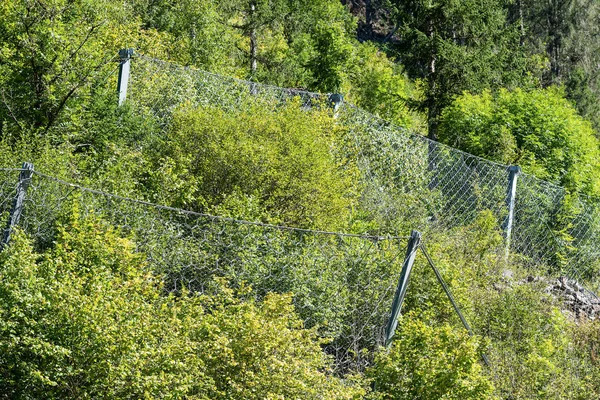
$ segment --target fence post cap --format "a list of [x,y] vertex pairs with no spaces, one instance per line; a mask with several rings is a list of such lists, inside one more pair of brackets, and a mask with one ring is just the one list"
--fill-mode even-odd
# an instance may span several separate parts
[[333,103],[336,105],[340,104],[343,102],[344,98],[342,94],[336,93],[331,93],[330,95],[329,93],[328,100],[332,103]]
[[128,49],[123,49],[119,50],[119,56],[122,60],[126,60],[130,58],[134,55],[134,49],[132,48],[126,48]]
[[422,235],[419,231],[415,230],[412,230],[411,232],[410,239],[415,241],[417,246],[420,244],[421,239]]
[[512,172],[516,174],[520,174],[522,171],[520,167],[520,166],[515,165],[511,165],[510,167],[509,165],[509,172]]

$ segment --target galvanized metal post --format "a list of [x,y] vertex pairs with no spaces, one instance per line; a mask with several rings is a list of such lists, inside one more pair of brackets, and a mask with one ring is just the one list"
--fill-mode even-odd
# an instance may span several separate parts
[[14,228],[19,222],[23,209],[23,204],[29,183],[30,183],[34,167],[30,162],[24,162],[20,173],[16,193],[10,213],[8,223],[2,235],[2,241],[0,244],[0,251],[9,243],[12,232]]
[[421,238],[421,233],[413,229],[408,243],[405,257],[397,288],[392,305],[391,314],[386,328],[385,337],[385,346],[388,347],[390,346],[398,323],[398,319],[406,292],[410,276]]
[[334,114],[334,118],[337,118],[339,109],[343,104],[344,99],[342,94],[334,93],[333,93],[329,95],[328,100],[332,106],[333,108]]
[[508,260],[510,252],[510,246],[514,216],[515,203],[517,183],[518,177],[521,171],[520,166],[510,166],[508,170],[509,171],[506,204],[507,202],[508,213],[503,224],[503,228],[505,237],[505,260]]
[[127,90],[130,72],[130,60],[134,53],[134,49],[122,49],[119,51],[120,63],[118,81],[118,92],[119,96],[118,105],[121,106],[126,101]]

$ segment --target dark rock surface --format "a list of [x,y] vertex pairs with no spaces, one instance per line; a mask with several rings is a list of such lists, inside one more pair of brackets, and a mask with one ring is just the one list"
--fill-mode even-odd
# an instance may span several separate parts
[[591,291],[585,288],[575,280],[563,276],[556,278],[543,277],[530,275],[523,279],[517,281],[513,280],[513,272],[509,270],[505,270],[502,274],[502,283],[494,284],[494,288],[499,291],[507,290],[514,285],[526,285],[535,284],[540,285],[544,292],[551,295],[558,300],[561,305],[561,309],[572,318],[577,319],[585,318],[591,320],[600,319],[600,298]]
[[576,319],[584,317],[592,320],[600,318],[600,299],[593,293],[575,281],[563,276],[551,281],[548,281],[547,292],[552,294],[562,301],[565,309],[571,312]]

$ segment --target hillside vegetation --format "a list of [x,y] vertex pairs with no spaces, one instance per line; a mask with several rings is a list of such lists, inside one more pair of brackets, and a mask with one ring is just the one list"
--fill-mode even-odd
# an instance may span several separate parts
[[[596,236],[597,208],[585,219],[578,199],[594,202],[600,195],[600,176],[597,3],[585,0],[532,2],[488,0],[450,1],[226,0],[0,0],[0,168],[17,168],[26,160],[46,175],[35,175],[22,221],[0,254],[0,399],[126,398],[247,399],[594,399],[600,397],[600,324],[590,314],[568,307],[552,288],[553,279],[581,267],[580,283],[596,288],[600,262],[595,258],[577,259],[580,243],[573,238],[575,221]],[[525,173],[565,188],[560,201],[531,187],[524,195],[531,203],[520,220],[540,223],[568,245],[541,255],[518,246],[506,257],[502,227],[506,183],[499,184],[501,202],[490,202],[484,193],[498,191],[495,185],[461,185],[461,176],[445,164],[456,154],[474,166],[479,158],[521,167]],[[467,334],[422,253],[418,254],[392,347],[381,344],[409,232],[422,226],[426,246],[475,334]],[[272,99],[250,81],[305,91],[343,94],[347,110],[335,111],[329,101],[309,93]],[[128,101],[117,106],[118,50],[135,48]],[[2,221],[7,221],[18,173],[2,171]],[[449,168],[456,183],[439,185],[431,170]],[[474,206],[466,212],[452,200],[460,189]],[[140,201],[136,202],[67,185],[55,178]],[[373,114],[370,125],[348,117],[361,109]],[[424,137],[472,154],[455,153]],[[585,250],[595,255],[593,239]]]

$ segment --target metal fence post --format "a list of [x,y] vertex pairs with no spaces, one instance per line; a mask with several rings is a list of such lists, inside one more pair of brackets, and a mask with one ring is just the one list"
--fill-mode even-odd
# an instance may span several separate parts
[[395,294],[392,306],[391,313],[386,329],[385,336],[385,346],[389,347],[392,341],[398,321],[402,305],[408,285],[409,279],[421,238],[421,233],[413,229],[408,243],[405,257],[397,288]]
[[337,118],[339,109],[343,104],[344,99],[342,94],[335,93],[331,93],[328,97],[329,102],[333,108],[334,114],[334,118]]
[[516,191],[518,176],[520,174],[521,170],[519,166],[510,166],[508,170],[509,171],[506,204],[507,202],[508,213],[503,224],[503,228],[505,237],[505,258],[507,261],[509,256],[510,250],[510,244],[511,240],[512,230],[514,219],[514,214]]
[[119,97],[118,101],[118,105],[121,106],[125,102],[130,72],[130,60],[133,55],[134,51],[133,49],[121,49],[119,52],[120,63],[118,81],[118,89],[117,87]]
[[2,241],[0,244],[0,251],[9,243],[12,232],[14,228],[19,222],[23,209],[23,204],[27,189],[30,183],[34,167],[32,163],[24,162],[20,173],[16,193],[10,213],[8,223],[2,235]]

